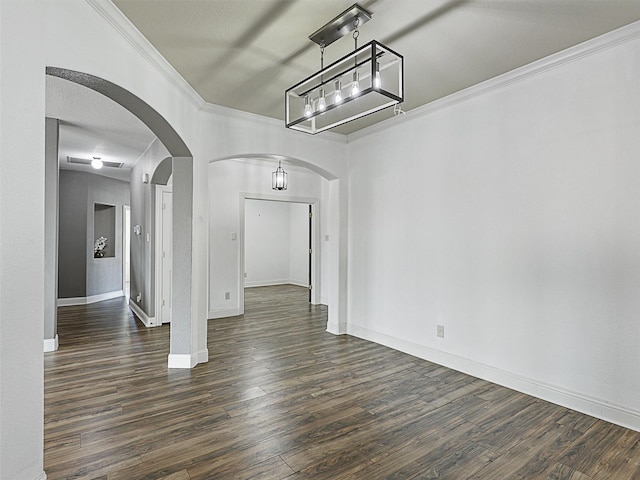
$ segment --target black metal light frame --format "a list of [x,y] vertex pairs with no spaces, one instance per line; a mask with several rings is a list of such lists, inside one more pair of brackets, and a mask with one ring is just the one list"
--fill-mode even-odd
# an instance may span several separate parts
[[[404,60],[402,56],[381,43],[374,40],[357,49],[358,27],[371,19],[372,13],[355,3],[354,5],[312,34],[309,38],[321,47],[321,69],[285,91],[285,124],[288,128],[312,134],[316,134],[404,102]],[[355,50],[324,68],[324,48],[353,30]],[[342,83],[347,86],[358,86],[351,95],[342,95]]]
[[[379,42],[373,40],[291,87],[285,91],[285,119],[286,127],[307,133],[314,134],[330,129],[384,109],[404,101],[404,79],[403,56],[397,53]],[[359,72],[366,85],[357,96],[345,95],[341,103],[327,103],[325,110],[314,110],[310,116],[304,116],[303,100],[322,88],[326,91],[331,91],[336,80],[352,77],[352,72]],[[385,56],[393,57],[389,68],[395,67],[398,77],[394,82],[395,92],[385,87],[385,83],[380,87],[375,86],[373,80],[378,72],[376,67]],[[326,116],[334,110],[342,108],[352,102],[366,104],[361,111],[355,111],[345,110],[345,116],[341,118],[337,115],[335,120],[327,119],[326,124],[313,120],[317,117]],[[377,101],[370,103],[362,102],[369,95],[375,96]]]

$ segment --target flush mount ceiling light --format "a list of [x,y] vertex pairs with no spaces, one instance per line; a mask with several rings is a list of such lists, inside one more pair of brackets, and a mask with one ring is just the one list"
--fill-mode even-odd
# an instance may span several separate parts
[[[67,156],[67,162],[71,164],[86,165],[92,165],[93,161],[92,159],[88,159],[70,156]],[[124,164],[123,162],[106,161],[101,159],[99,156],[95,160],[100,159],[103,167],[118,168],[122,168]]]
[[[308,38],[320,46],[321,59],[319,71],[285,91],[285,119],[286,127],[307,133],[315,134],[338,126],[403,102],[404,98],[403,71],[403,57],[382,44],[374,40],[359,48],[357,44],[360,26],[371,19],[371,13],[359,5],[355,4],[314,33]],[[353,31],[354,51],[324,68],[324,51],[327,46]]]
[[279,161],[279,165],[277,169],[272,174],[272,189],[281,191],[287,189],[288,183],[288,175],[281,166],[281,161]]
[[93,157],[93,159],[91,162],[91,166],[95,169],[100,169],[103,167],[103,163],[100,157]]

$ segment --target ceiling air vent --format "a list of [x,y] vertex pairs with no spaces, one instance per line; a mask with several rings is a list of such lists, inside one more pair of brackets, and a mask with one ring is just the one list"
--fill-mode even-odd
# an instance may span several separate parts
[[[76,157],[67,156],[68,163],[74,164],[78,164],[91,166],[92,160],[88,159],[84,159]],[[123,166],[123,162],[119,162],[105,161],[103,160],[103,167],[120,168]]]

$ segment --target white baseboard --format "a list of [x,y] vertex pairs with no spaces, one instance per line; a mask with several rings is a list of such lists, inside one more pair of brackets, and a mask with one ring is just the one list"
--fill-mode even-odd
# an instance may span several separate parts
[[245,281],[245,285],[244,283],[245,288],[260,287],[267,286],[284,285],[290,283],[289,279],[275,279],[277,280],[255,281]]
[[90,304],[98,302],[115,298],[121,297],[125,295],[123,290],[118,290],[116,291],[108,292],[101,294],[84,297],[58,298],[57,301],[57,306],[66,306],[83,305]]
[[194,367],[200,363],[208,363],[208,349],[204,349],[193,354],[168,354],[168,368],[173,369],[190,369]]
[[44,352],[50,352],[57,351],[59,347],[59,338],[57,334],[54,338],[50,339],[44,339]]
[[156,317],[149,317],[142,309],[139,305],[137,305],[130,297],[129,302],[129,307],[134,313],[141,321],[146,327],[153,327],[157,326],[156,323]]
[[435,349],[355,325],[347,324],[347,333],[356,337],[371,341],[470,375],[583,413],[633,430],[640,431],[640,412],[579,393],[532,379]]
[[197,363],[196,355],[184,354],[168,354],[168,368],[173,369],[190,369],[194,367]]
[[[47,480],[47,476],[45,472],[43,471],[34,475],[37,475],[33,477],[29,477],[35,480]],[[21,472],[18,477],[13,477],[10,479],[6,479],[9,480],[25,480],[25,472]]]
[[[327,323],[327,326],[326,331],[335,335],[341,335],[346,334],[348,333],[347,329],[344,325],[333,323]],[[355,335],[353,336],[359,336],[357,335],[353,334]]]
[[224,309],[208,310],[208,319],[214,319],[230,317],[241,315],[240,309],[236,308],[230,309]]
[[291,285],[303,287],[308,287],[308,281],[298,281],[290,279],[283,279],[279,280],[255,281],[245,281],[244,287],[247,288],[283,285]]
[[203,363],[207,363],[209,359],[209,355],[207,347],[197,353],[197,362],[198,364]]
[[188,354],[168,354],[168,368],[183,369],[189,369],[194,367],[196,363],[196,359],[192,355]]

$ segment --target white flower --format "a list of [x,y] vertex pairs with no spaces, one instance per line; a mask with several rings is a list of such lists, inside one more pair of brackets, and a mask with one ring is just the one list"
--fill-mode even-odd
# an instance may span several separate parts
[[102,236],[95,240],[94,247],[94,253],[102,252],[106,247],[107,243],[107,238]]

